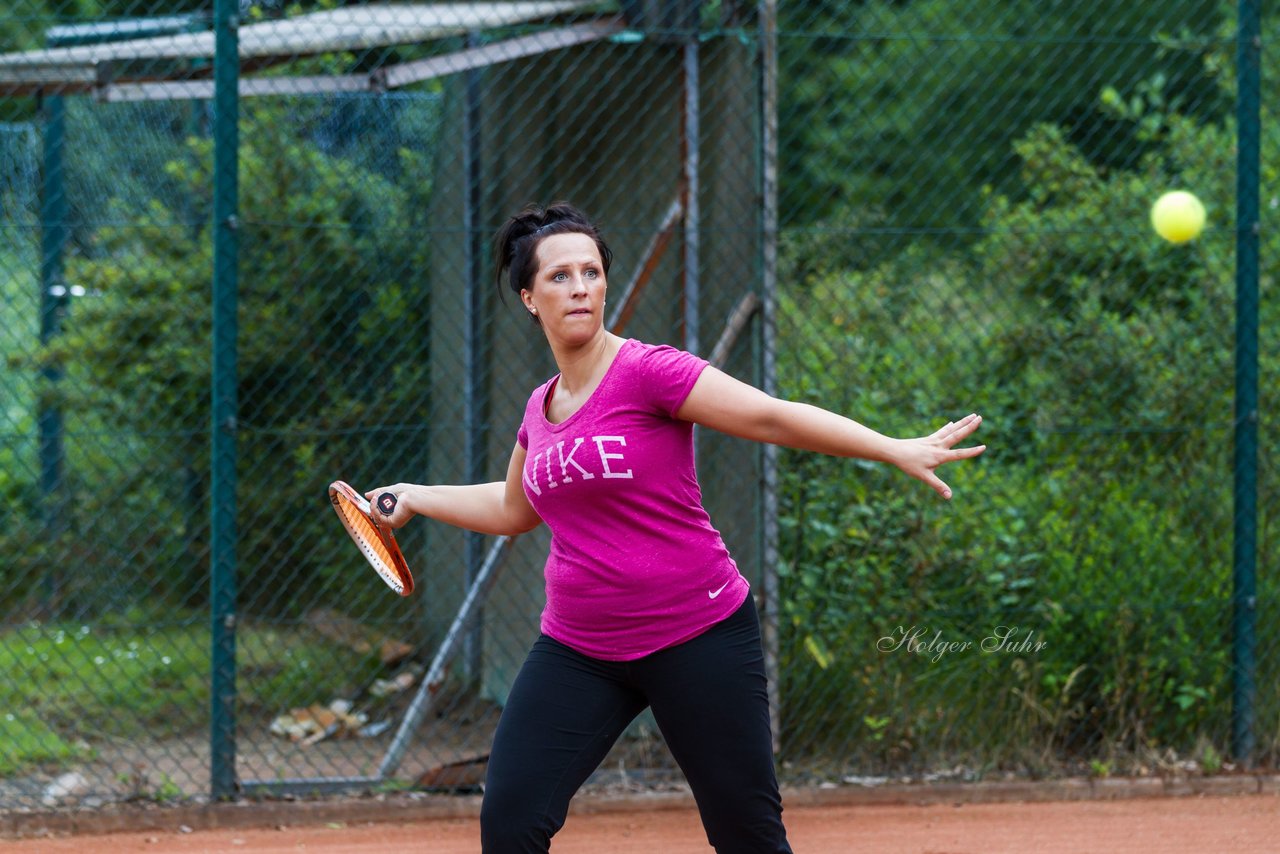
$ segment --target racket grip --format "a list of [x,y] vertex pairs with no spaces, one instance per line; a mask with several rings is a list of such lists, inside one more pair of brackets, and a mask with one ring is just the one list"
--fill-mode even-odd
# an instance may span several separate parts
[[378,496],[376,504],[381,513],[386,516],[392,515],[396,508],[398,501],[397,496],[391,492],[384,492]]

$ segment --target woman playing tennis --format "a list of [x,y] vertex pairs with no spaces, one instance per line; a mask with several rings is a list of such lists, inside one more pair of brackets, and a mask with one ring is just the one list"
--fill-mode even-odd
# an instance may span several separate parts
[[395,492],[400,501],[386,523],[398,528],[416,514],[482,533],[513,535],[546,523],[553,535],[545,568],[546,600],[539,635],[512,687],[495,734],[480,817],[483,852],[546,852],[567,814],[569,801],[634,718],[648,706],[690,785],[710,843],[719,853],[789,852],[773,760],[766,678],[759,625],[749,588],[703,506],[694,464],[693,425],[698,424],[733,436],[832,455],[888,462],[950,499],[952,490],[934,473],[941,464],[978,456],[985,446],[955,448],[979,427],[980,417],[972,414],[923,438],[893,439],[819,407],[776,399],[680,350],[617,337],[605,329],[604,312],[611,253],[594,224],[570,204],[526,208],[505,223],[494,241],[499,275],[542,329],[560,372],[532,392],[517,434],[505,481],[467,486],[393,485],[369,493]]

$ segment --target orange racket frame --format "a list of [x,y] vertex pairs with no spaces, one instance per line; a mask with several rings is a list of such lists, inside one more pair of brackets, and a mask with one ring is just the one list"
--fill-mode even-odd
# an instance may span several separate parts
[[328,491],[331,504],[349,534],[370,564],[391,589],[402,596],[409,596],[414,588],[414,580],[391,529],[380,526],[374,519],[370,504],[363,496],[342,480],[330,484]]

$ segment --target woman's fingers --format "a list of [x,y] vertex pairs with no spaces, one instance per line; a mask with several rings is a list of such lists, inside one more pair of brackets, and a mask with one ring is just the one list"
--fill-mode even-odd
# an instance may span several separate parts
[[[412,515],[399,499],[404,491],[404,484],[396,484],[391,486],[379,487],[365,493],[365,498],[370,501],[371,516],[376,524],[385,528],[398,528],[404,525]],[[388,494],[394,498],[390,502],[383,498]]]
[[962,440],[976,431],[981,424],[981,416],[975,413],[965,417],[958,422],[953,423],[950,430],[946,435],[946,439],[952,443]]
[[973,413],[955,422],[949,422],[929,436],[904,442],[903,448],[909,449],[903,458],[898,461],[899,467],[909,475],[926,483],[945,499],[952,498],[952,489],[936,475],[935,470],[946,463],[973,458],[985,452],[986,445],[958,448],[952,447],[970,436],[981,426],[982,420],[980,415]]
[[936,432],[927,438],[932,439],[943,440],[949,431],[953,426],[955,422],[948,421],[944,426],[938,429]]
[[983,445],[969,447],[951,450],[948,462],[976,457],[985,451],[987,446]]
[[928,438],[936,441],[949,447],[965,439],[978,429],[982,422],[981,416],[974,413],[956,422],[949,422]]
[[930,486],[943,498],[949,500],[952,496],[951,488],[939,478],[931,471],[928,477],[925,478],[925,482]]

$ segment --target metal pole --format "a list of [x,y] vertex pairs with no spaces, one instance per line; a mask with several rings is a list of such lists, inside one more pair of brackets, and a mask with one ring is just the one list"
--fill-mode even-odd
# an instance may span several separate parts
[[[465,260],[468,294],[465,350],[466,370],[465,409],[465,483],[484,482],[487,466],[486,323],[486,303],[482,277],[484,245],[481,232],[482,190],[481,157],[481,104],[480,71],[470,70],[465,73],[465,99],[463,121],[465,190],[464,194]],[[482,672],[483,638],[482,621],[477,614],[464,638],[463,667],[468,678],[478,678]],[[469,588],[477,577],[485,559],[485,535],[467,531],[465,543],[466,583]],[[467,39],[468,48],[479,45],[477,33],[470,33]]]
[[435,693],[443,683],[456,643],[477,616],[490,587],[497,577],[497,570],[506,556],[515,538],[510,536],[499,536],[493,542],[486,557],[470,585],[462,603],[411,703],[379,767],[378,779],[386,779],[398,770],[414,733],[431,707]]
[[685,161],[684,166],[684,253],[683,257],[685,293],[684,308],[685,349],[693,353],[699,352],[700,281],[699,276],[699,210],[698,206],[699,178],[700,103],[699,96],[699,47],[698,34],[695,30],[683,47]]
[[213,799],[228,799],[236,795],[235,745],[236,511],[236,472],[238,241],[238,78],[238,0],[215,0],[215,39],[213,277],[211,532],[211,627],[212,631],[211,718],[211,792]]
[[[761,347],[761,387],[767,394],[776,395],[776,300],[778,213],[777,208],[777,97],[777,0],[761,0],[759,9],[761,49],[761,140],[762,160],[761,189],[762,202]],[[778,447],[767,443],[762,449],[763,614],[762,624],[767,676],[772,688],[770,695],[770,712],[775,754],[780,751],[780,690],[778,659],[778,505],[777,501]]]
[[[44,116],[43,164],[41,210],[41,259],[40,344],[47,347],[60,333],[70,304],[71,294],[65,277],[65,255],[70,236],[64,154],[66,139],[66,103],[63,95],[51,94],[43,98],[40,106]],[[41,493],[44,497],[44,519],[50,541],[66,530],[65,498],[62,494],[65,455],[63,414],[57,406],[41,402],[38,407],[37,419]],[[93,36],[77,38],[67,28],[53,26],[45,34],[48,48],[102,40]],[[60,580],[58,572],[48,572],[43,581],[46,606],[52,608]],[[51,385],[62,380],[63,372],[59,365],[44,365],[41,377]]]
[[1258,334],[1260,195],[1260,67],[1261,37],[1259,0],[1240,0],[1237,51],[1238,98],[1237,104],[1236,271],[1236,329],[1234,471],[1233,614],[1232,674],[1233,678],[1232,753],[1245,768],[1253,765],[1256,685],[1256,589],[1258,422]]
[[[65,142],[65,103],[62,95],[48,95],[41,104],[44,115],[43,165],[41,211],[40,344],[48,346],[60,332],[69,297],[65,276],[65,251],[69,235],[63,154]],[[52,541],[66,528],[65,501],[62,496],[64,450],[62,413],[55,403],[40,402],[36,419],[38,424],[41,506],[48,537]],[[60,573],[48,572],[43,581],[46,606],[53,607]],[[63,373],[59,366],[47,363],[41,370],[42,378],[51,385],[60,381]]]

